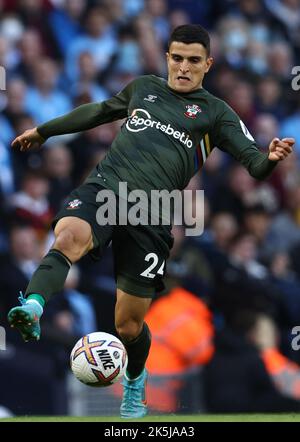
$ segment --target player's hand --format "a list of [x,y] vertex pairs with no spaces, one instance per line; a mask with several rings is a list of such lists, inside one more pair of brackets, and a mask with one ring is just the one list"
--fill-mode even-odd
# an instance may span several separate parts
[[285,159],[291,152],[292,154],[294,143],[295,145],[295,139],[291,138],[285,138],[281,139],[277,138],[274,138],[271,142],[269,146],[269,157],[268,155],[269,160],[274,161],[281,161]]
[[41,146],[45,141],[45,139],[38,133],[37,128],[33,128],[33,129],[26,130],[26,131],[12,141],[11,146],[14,148],[18,148],[22,151],[25,151],[32,148],[36,148]]

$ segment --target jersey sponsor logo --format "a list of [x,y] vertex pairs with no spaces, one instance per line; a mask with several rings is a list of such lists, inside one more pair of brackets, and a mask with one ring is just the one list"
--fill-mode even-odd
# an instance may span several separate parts
[[179,140],[183,145],[188,147],[189,149],[193,147],[193,141],[189,138],[189,134],[175,130],[170,124],[166,125],[161,122],[152,119],[150,113],[143,109],[135,109],[132,114],[128,119],[126,123],[126,128],[131,132],[140,132],[145,130],[150,127],[159,130],[169,136],[171,136],[177,140]]
[[67,210],[68,209],[77,209],[81,204],[82,206],[82,201],[78,199],[77,199],[70,201],[68,204]]
[[187,105],[185,106],[187,110],[184,114],[187,117],[192,119],[196,119],[197,115],[202,112],[201,108],[198,105],[194,104],[192,105]]

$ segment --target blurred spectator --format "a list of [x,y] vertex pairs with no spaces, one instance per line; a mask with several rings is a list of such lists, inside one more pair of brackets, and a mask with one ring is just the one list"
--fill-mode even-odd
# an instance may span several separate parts
[[144,13],[139,16],[135,19],[134,26],[135,31],[140,45],[143,63],[143,68],[144,74],[150,74],[162,75],[166,72],[165,59],[163,52],[163,47],[162,43],[157,36],[154,31],[151,20],[151,16]]
[[259,75],[265,75],[268,71],[268,46],[263,42],[252,40],[250,35],[250,40],[248,46],[246,54],[246,65],[249,70],[253,73]]
[[255,323],[249,334],[250,339],[260,351],[262,359],[272,381],[277,391],[285,397],[297,400],[300,406],[300,366],[287,358],[280,352],[279,347],[280,337],[278,329],[274,321],[269,317],[265,315],[259,315],[256,319]]
[[280,162],[276,168],[273,175],[269,181],[272,185],[275,191],[280,202],[280,207],[281,209],[285,207],[287,202],[286,196],[286,192],[288,188],[297,185],[299,178],[299,167],[297,159],[297,154],[295,150],[285,162]]
[[78,58],[82,52],[90,52],[92,55],[99,73],[105,71],[108,67],[117,48],[117,42],[113,27],[108,18],[106,11],[99,7],[94,7],[88,11],[85,20],[85,33],[81,36],[79,36],[73,40],[68,50],[66,58],[66,72],[69,79],[73,82],[78,80],[79,75]]
[[220,212],[212,217],[210,227],[210,231],[214,242],[218,249],[222,251],[227,252],[230,244],[238,232],[238,225],[235,218],[233,217],[231,213],[227,212]]
[[1,317],[6,318],[7,309],[11,308],[15,302],[16,297],[19,293],[20,287],[26,287],[33,273],[36,269],[40,258],[39,250],[39,242],[36,234],[33,228],[29,226],[16,226],[11,228],[9,240],[9,254],[1,256],[1,264],[0,285],[2,294],[1,301],[2,312]]
[[233,2],[233,5],[231,5],[231,9],[234,13],[239,14],[246,18],[251,24],[256,23],[256,22],[261,20],[262,18],[266,16],[266,9],[262,1],[260,0],[238,0],[237,2]]
[[76,38],[83,32],[81,21],[87,5],[87,0],[63,0],[61,4],[54,8],[49,15],[49,25],[59,50],[60,56],[65,57],[72,42]]
[[280,136],[282,137],[286,137],[288,133],[292,134],[296,141],[296,145],[295,145],[297,156],[299,162],[300,156],[300,101],[299,99],[298,109],[291,115],[282,121],[280,129]]
[[118,28],[123,25],[127,23],[127,19],[125,6],[125,2],[122,0],[102,0],[102,6],[104,7],[108,17],[109,21],[114,24],[115,27]]
[[186,24],[191,23],[191,20],[189,16],[184,10],[180,9],[172,9],[169,14],[170,30],[172,30],[179,26]]
[[4,144],[0,141],[0,168],[1,172],[0,177],[0,190],[5,202],[8,202],[9,198],[14,191],[14,184],[15,186],[14,177],[14,171],[12,167],[11,153],[9,147]]
[[267,268],[260,264],[257,260],[258,245],[255,237],[249,233],[243,234],[242,233],[237,235],[232,240],[230,246],[229,254],[229,258],[235,266],[245,269],[247,273],[255,278],[262,279],[267,278],[268,274]]
[[4,67],[9,73],[11,72],[16,62],[16,50],[15,52],[11,46],[10,46],[8,41],[1,31],[1,27],[0,30],[0,65]]
[[264,3],[269,13],[275,18],[274,23],[285,36],[288,37],[291,42],[299,47],[300,25],[300,5],[298,0],[264,0]]
[[17,16],[13,15],[3,15],[0,21],[0,65],[6,68],[9,75],[13,70],[18,62],[19,56],[18,50],[17,48],[18,44],[22,38],[25,30],[20,20]]
[[19,117],[25,112],[25,95],[27,87],[24,81],[20,78],[14,78],[8,82],[7,86],[6,97],[6,102],[0,119],[1,127],[0,138],[7,146],[11,142],[16,135],[16,122]]
[[47,149],[44,150],[43,163],[43,168],[45,175],[49,181],[50,188],[48,196],[48,200],[52,209],[56,213],[59,209],[63,201],[74,187],[71,177],[72,167],[72,158],[69,150],[63,145],[56,144]]
[[168,412],[175,412],[180,410],[179,398],[181,390],[185,388],[184,377],[194,369],[208,363],[212,356],[214,349],[212,341],[214,333],[211,314],[205,303],[191,293],[180,287],[176,287],[168,293],[156,300],[152,305],[145,318],[151,329],[152,337],[152,343],[146,365],[151,376],[160,376],[164,381],[164,387],[155,387],[154,383],[149,383],[148,399],[150,405],[161,411]]
[[54,40],[53,42],[52,34],[49,28],[47,19],[48,13],[51,8],[51,4],[49,0],[17,0],[17,13],[23,24],[26,28],[30,28],[38,33],[41,39],[44,48],[45,48],[47,55],[53,56],[56,54]]
[[0,141],[7,145],[13,140],[14,134],[13,130],[7,119],[4,115],[0,115],[0,124],[1,128],[0,135]]
[[269,230],[271,222],[271,212],[265,207],[261,204],[256,204],[246,209],[244,216],[244,227],[247,233],[253,235],[256,241],[258,247],[257,251],[258,255],[257,254],[258,258],[262,258],[264,253],[264,247],[266,243]]
[[42,44],[40,36],[36,31],[29,28],[25,30],[18,44],[20,53],[20,59],[13,72],[15,75],[19,76],[24,79],[29,86],[34,82],[33,75],[33,67],[40,58],[45,55],[45,51]]
[[[100,85],[97,80],[98,72],[95,62],[94,58],[90,52],[82,52],[79,56],[78,60],[79,68],[79,73],[78,80],[72,85],[71,89],[71,93],[74,98],[78,97],[83,94],[85,94],[90,98],[86,101],[100,102],[108,98],[107,91],[102,87]],[[68,90],[70,90],[70,86],[68,83]]]
[[232,213],[236,218],[238,222],[242,221],[244,211],[246,207],[255,202],[255,196],[256,182],[241,165],[233,164],[227,172],[227,176],[219,187],[218,191],[216,192],[214,200],[211,201],[212,211],[213,213],[223,211]]
[[285,194],[286,210],[283,211],[276,215],[272,221],[269,232],[267,243],[265,247],[265,251],[270,257],[275,251],[280,252],[288,252],[294,244],[300,241],[300,199],[300,188],[299,184],[295,184],[287,188]]
[[145,0],[145,9],[148,14],[152,17],[153,27],[155,33],[163,44],[166,45],[170,34],[170,26],[167,14],[168,10],[167,6],[167,2],[164,0]]
[[258,261],[256,256],[258,251],[257,244],[253,236],[239,231],[232,239],[225,249],[218,246],[214,239],[213,230],[211,237],[206,237],[205,242],[200,238],[195,239],[195,246],[199,246],[212,271],[214,284],[210,293],[209,304],[215,314],[216,321],[221,323],[225,320],[229,322],[237,315],[240,310],[262,312],[266,312],[274,316],[278,316],[281,307],[282,293],[273,281],[272,277],[267,268]]
[[48,120],[68,112],[71,110],[71,103],[68,97],[57,88],[58,72],[58,66],[53,60],[46,58],[41,58],[38,62],[34,63],[33,70],[34,84],[27,90],[25,101],[25,109],[32,115],[36,122],[36,124],[40,124]]
[[262,359],[260,351],[259,340],[270,341],[270,333],[266,334],[264,326],[257,314],[247,311],[240,311],[233,322],[216,335],[214,356],[205,369],[204,383],[207,401],[207,411],[215,413],[285,412],[300,410],[300,402],[291,395],[286,395],[288,382],[285,388],[274,383],[270,368]]
[[14,126],[15,120],[20,114],[24,113],[25,109],[25,97],[27,86],[25,82],[20,78],[12,78],[7,85],[7,89],[6,94],[7,102],[6,106],[3,111],[3,113],[11,125]]
[[[25,172],[29,168],[36,169],[41,167],[41,151],[34,149],[31,151],[26,152],[22,152],[17,149],[12,149],[9,147],[12,158],[13,168],[15,177],[16,189],[19,189]],[[34,119],[27,113],[21,113],[14,117],[14,124],[13,128],[16,134],[22,133],[26,130],[34,127],[35,123]]]
[[269,50],[269,54],[268,61],[270,70],[278,79],[282,81],[289,80],[291,76],[291,72],[293,65],[293,55],[292,50],[289,44],[282,41],[277,43],[272,44]]
[[300,287],[300,276],[298,270],[298,264],[294,265],[295,263],[294,259],[297,258],[297,253],[298,246],[296,245],[294,250],[291,253],[291,257],[288,253],[278,252],[273,255],[269,261],[269,268],[273,278],[274,282],[282,293],[280,314],[278,324],[279,328],[277,330],[278,339],[280,342],[280,347],[285,355],[299,363],[300,361],[298,354],[292,351],[292,347],[291,343],[292,339],[291,334],[291,328],[298,323],[300,315],[300,299],[299,295]]
[[205,197],[210,201],[214,199],[217,192],[222,184],[222,174],[225,173],[226,163],[226,159],[225,155],[221,150],[217,149],[213,149],[211,153],[205,163],[205,168],[201,172],[202,178],[203,188],[205,192]]
[[277,119],[271,114],[264,113],[260,113],[256,118],[253,125],[253,135],[259,147],[264,150],[267,151],[270,141],[274,138],[278,136],[279,130],[279,125]]
[[141,12],[143,12],[142,11],[144,7],[144,0],[126,0],[128,1],[124,2],[124,8],[126,13],[129,17],[134,16],[135,16]]
[[13,211],[13,215],[20,221],[30,224],[33,227],[40,238],[44,238],[49,229],[54,215],[47,198],[49,190],[49,181],[43,174],[36,171],[28,171],[23,179],[21,190],[13,195],[10,200],[10,204]]
[[120,29],[119,34],[119,43],[114,62],[112,67],[113,71],[118,73],[124,74],[128,74],[137,75],[142,73],[143,71],[142,55],[136,35],[134,31],[131,26],[125,26]]
[[229,63],[230,66],[237,68],[243,67],[245,59],[245,55],[247,50],[247,46],[249,42],[249,25],[246,20],[242,17],[232,16],[226,16],[221,18],[218,24],[218,31],[220,36],[221,46],[221,50],[223,54],[225,61]]
[[[111,77],[106,80],[106,86],[109,91],[110,95],[117,94],[121,90],[130,82],[135,78],[135,77],[136,76],[129,72],[115,72],[117,73],[113,73]],[[141,60],[141,64],[142,66],[142,62]]]
[[242,81],[238,81],[227,97],[225,97],[228,103],[233,109],[240,117],[247,127],[252,128],[256,114],[254,103],[254,92],[253,88],[249,82]]
[[176,9],[185,11],[188,15],[190,21],[195,23],[199,23],[205,27],[210,27],[214,20],[218,19],[218,7],[213,8],[216,6],[216,2],[204,2],[196,0],[168,0],[168,4],[171,11]]
[[235,71],[227,64],[221,63],[215,71],[213,69],[211,72],[213,79],[211,85],[213,92],[217,95],[222,99],[226,99],[234,88],[236,84],[239,80],[239,74]]
[[285,113],[285,107],[284,102],[282,99],[282,88],[279,81],[275,77],[269,76],[265,76],[259,80],[256,89],[257,94],[256,101],[256,108],[259,113],[263,113],[268,115],[272,118],[280,119]]
[[206,259],[199,248],[193,247],[186,238],[183,226],[173,226],[172,231],[174,242],[167,265],[165,286],[167,291],[179,285],[194,293],[200,297],[205,298],[207,295],[212,282],[212,275],[210,267]]

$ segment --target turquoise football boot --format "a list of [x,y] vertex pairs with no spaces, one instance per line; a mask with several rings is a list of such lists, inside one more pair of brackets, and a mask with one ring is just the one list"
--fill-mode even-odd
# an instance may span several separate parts
[[39,340],[41,332],[40,325],[40,318],[43,312],[43,308],[39,304],[35,302],[27,302],[21,292],[18,299],[22,305],[13,308],[9,311],[8,316],[8,321],[12,328],[16,328],[19,330],[25,342],[27,342],[30,340]]
[[127,377],[125,373],[122,384],[124,388],[123,393],[123,398],[122,403],[120,409],[121,417],[125,419],[135,418],[139,418],[144,417],[147,413],[146,388],[147,376],[147,372],[145,368],[137,379],[132,380]]

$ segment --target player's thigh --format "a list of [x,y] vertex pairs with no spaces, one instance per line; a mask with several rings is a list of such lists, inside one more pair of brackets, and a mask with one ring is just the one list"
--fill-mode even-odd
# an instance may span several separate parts
[[98,191],[104,189],[93,183],[85,183],[72,191],[66,199],[65,202],[54,219],[53,226],[55,229],[55,233],[66,227],[71,228],[76,231],[76,238],[82,238],[88,246],[85,251],[90,253],[91,257],[96,260],[100,259],[104,250],[111,240],[113,230],[113,226],[107,225],[99,225],[97,218],[97,212],[101,204],[97,200]]
[[169,229],[158,226],[154,228],[151,226],[119,226],[114,233],[113,238],[113,249],[115,264],[115,272],[118,289],[123,290],[124,292],[139,298],[153,298],[156,292],[160,291],[164,288],[163,279],[165,272],[167,260],[173,243],[173,239]]

